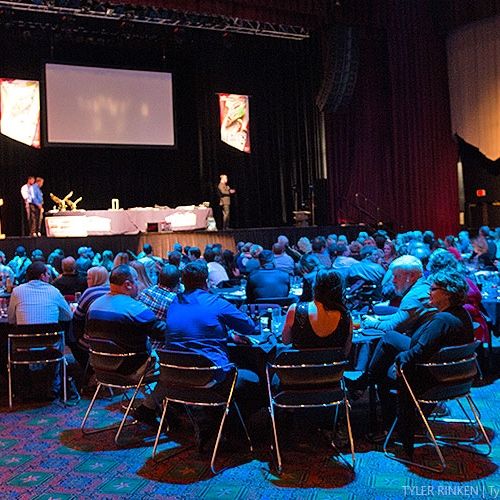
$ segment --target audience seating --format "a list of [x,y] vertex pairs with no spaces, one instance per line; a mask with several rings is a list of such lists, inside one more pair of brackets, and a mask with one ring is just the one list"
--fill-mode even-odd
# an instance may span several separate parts
[[[442,349],[435,354],[428,363],[417,364],[415,376],[419,378],[424,377],[431,377],[435,382],[430,388],[420,393],[416,393],[412,387],[413,383],[408,378],[404,366],[400,368],[402,378],[426,430],[426,436],[430,441],[436,452],[440,463],[435,467],[416,462],[410,459],[403,459],[388,450],[393,434],[398,422],[397,416],[384,443],[384,452],[386,456],[394,460],[438,473],[443,472],[446,467],[446,463],[439,444],[455,447],[465,451],[486,456],[491,453],[491,443],[480,419],[479,413],[471,395],[471,388],[478,372],[476,356],[476,350],[480,343],[476,341],[469,344],[447,347]],[[449,436],[436,436],[431,424],[438,420],[432,414],[427,418],[424,405],[434,403],[456,401],[465,416],[465,420],[455,420],[448,418],[438,421],[446,423],[458,423],[474,430],[474,436],[461,438]],[[482,438],[487,452],[480,451],[477,445]],[[467,400],[471,413],[467,413],[461,399]]]
[[165,420],[168,406],[170,402],[180,403],[187,406],[218,407],[224,408],[211,459],[211,469],[214,474],[218,473],[215,468],[215,461],[224,426],[231,404],[233,404],[246,435],[251,451],[254,450],[245,424],[237,404],[233,399],[234,391],[238,375],[237,369],[232,363],[222,366],[214,365],[212,361],[202,354],[181,352],[159,349],[157,353],[159,357],[160,369],[160,381],[165,388],[166,394],[163,403],[163,411],[152,454],[153,459],[156,459],[156,451]]
[[[344,379],[344,371],[348,363],[344,358],[343,349],[315,349],[293,350],[281,352],[273,363],[268,363],[266,373],[269,398],[269,409],[273,431],[278,473],[282,472],[282,462],[279,444],[275,411],[275,407],[287,409],[336,407],[333,422],[331,446],[338,452],[339,456],[350,469],[354,471],[355,459],[354,445],[350,419],[350,404],[348,400]],[[338,411],[340,406],[345,407],[346,422],[351,454],[352,463],[348,462],[338,450],[335,441],[338,419]]]
[[258,298],[254,300],[254,304],[275,304],[279,305],[283,308],[286,308],[298,301],[298,297],[294,295],[290,295],[286,297],[274,297]]
[[12,373],[14,365],[23,365],[27,367],[32,364],[45,364],[60,363],[62,370],[62,375],[61,380],[63,391],[63,402],[66,407],[67,396],[66,385],[66,367],[64,331],[58,323],[52,324],[18,325],[10,327],[7,342],[8,358],[7,363],[8,377],[9,409],[12,410],[13,402]]
[[[143,357],[145,353],[126,353],[116,344],[111,340],[86,337],[86,341],[90,344],[90,363],[94,371],[97,382],[97,386],[93,396],[80,427],[83,434],[88,434],[102,431],[118,427],[118,430],[115,436],[115,442],[118,446],[120,435],[133,406],[134,402],[139,392],[146,389],[151,390],[151,384],[158,380],[158,375],[154,371],[156,359],[150,356],[144,372],[138,377],[132,377],[122,374],[117,371],[123,362],[139,356]],[[85,430],[85,425],[101,387],[106,387],[110,389],[119,389],[126,391],[130,389],[134,390],[132,397],[129,400],[120,424],[90,431]]]

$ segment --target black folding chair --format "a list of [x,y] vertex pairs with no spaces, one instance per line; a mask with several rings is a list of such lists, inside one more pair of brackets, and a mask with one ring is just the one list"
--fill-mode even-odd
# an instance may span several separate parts
[[166,393],[163,403],[163,411],[152,454],[154,460],[156,456],[156,452],[166,415],[168,406],[171,401],[189,406],[216,407],[223,407],[224,411],[222,416],[211,459],[211,470],[215,474],[221,471],[215,471],[215,462],[218,448],[221,438],[225,421],[232,402],[236,410],[250,446],[250,452],[253,448],[248,431],[237,404],[233,399],[234,391],[238,375],[237,367],[230,363],[223,365],[216,365],[208,358],[202,354],[181,352],[158,349],[157,353],[159,357],[160,369],[160,383],[164,386]]
[[[111,340],[85,337],[90,346],[90,363],[96,376],[97,386],[80,428],[83,434],[87,434],[104,431],[118,427],[114,442],[119,446],[119,438],[138,393],[142,390],[151,390],[151,384],[158,380],[158,376],[154,371],[156,360],[147,353],[142,352],[136,353],[127,353]],[[130,389],[135,390],[127,405],[120,424],[97,429],[89,431],[84,428],[101,387],[126,391]],[[134,358],[147,359],[143,372],[134,377],[120,373],[120,367],[125,361],[133,362]]]
[[60,363],[62,370],[63,403],[66,407],[67,396],[66,383],[66,369],[67,361],[65,357],[65,346],[64,331],[58,323],[53,324],[17,325],[10,327],[8,334],[8,358],[7,362],[8,378],[9,402],[9,410],[12,410],[13,402],[12,375],[12,368],[17,365],[45,364]]
[[[288,409],[336,407],[331,445],[337,451],[339,456],[350,469],[354,471],[355,459],[354,444],[350,419],[350,408],[343,376],[348,361],[344,359],[343,350],[338,348],[323,348],[319,349],[290,350],[282,352],[273,363],[268,363],[266,373],[270,405],[269,409],[272,423],[277,461],[277,471],[281,474],[282,466],[274,407]],[[348,462],[338,450],[334,442],[338,417],[338,410],[340,405],[345,406],[347,428],[351,453],[352,463]]]
[[[447,347],[443,348],[434,355],[429,362],[416,365],[414,376],[409,379],[404,366],[400,368],[400,373],[417,411],[426,429],[426,437],[432,444],[437,454],[440,464],[436,467],[430,466],[407,459],[400,458],[388,450],[389,446],[393,441],[392,437],[398,422],[397,416],[384,443],[384,452],[386,456],[394,460],[435,472],[443,472],[446,465],[439,443],[461,449],[461,450],[486,456],[491,453],[491,443],[480,419],[480,415],[471,395],[471,388],[478,372],[476,356],[476,349],[480,344],[479,340],[469,344]],[[470,437],[437,436],[431,426],[437,419],[432,413],[428,418],[422,408],[422,404],[456,401],[465,416],[465,420],[460,420],[448,418],[440,419],[439,422],[452,423],[460,423],[474,430],[474,435]],[[415,380],[421,380],[425,377],[433,381],[432,385],[427,389],[420,392],[414,390]],[[486,452],[481,451],[476,446],[483,437],[485,442]],[[462,399],[467,400],[472,416],[466,409],[462,403]]]

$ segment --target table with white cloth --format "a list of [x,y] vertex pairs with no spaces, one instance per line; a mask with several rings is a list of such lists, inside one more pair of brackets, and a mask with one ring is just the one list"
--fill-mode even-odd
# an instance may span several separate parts
[[213,208],[202,206],[186,206],[174,208],[141,207],[124,210],[82,210],[59,212],[48,212],[45,219],[47,236],[54,237],[78,237],[143,233],[150,232],[185,231],[203,230],[207,228],[207,220],[213,217]]

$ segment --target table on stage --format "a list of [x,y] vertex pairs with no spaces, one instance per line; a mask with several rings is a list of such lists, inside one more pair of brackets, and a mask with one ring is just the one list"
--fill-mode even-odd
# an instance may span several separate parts
[[146,233],[148,226],[157,225],[154,232],[203,230],[207,228],[207,220],[214,215],[211,207],[199,206],[186,206],[174,208],[149,207],[143,208],[133,208],[126,210],[83,210],[48,213],[45,219],[47,237],[78,237]]

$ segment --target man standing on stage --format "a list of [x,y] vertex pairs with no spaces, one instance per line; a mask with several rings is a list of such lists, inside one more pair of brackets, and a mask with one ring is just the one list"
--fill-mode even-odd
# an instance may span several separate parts
[[41,188],[44,182],[44,178],[37,177],[35,183],[31,185],[29,190],[30,194],[29,201],[29,217],[30,235],[34,237],[41,236],[41,224],[43,216],[43,195]]
[[223,174],[220,177],[220,182],[218,186],[218,190],[219,198],[220,202],[219,203],[222,208],[222,229],[224,230],[229,229],[230,207],[230,195],[235,193],[235,190],[230,188],[227,183],[228,181],[227,175]]
[[[30,219],[30,206],[29,208],[30,200],[30,191],[31,187],[35,182],[35,176],[28,176],[27,183],[22,186],[20,191],[24,202],[26,213],[26,221],[28,221],[28,232],[30,229],[29,221]],[[23,234],[24,232],[24,221],[23,223]]]

